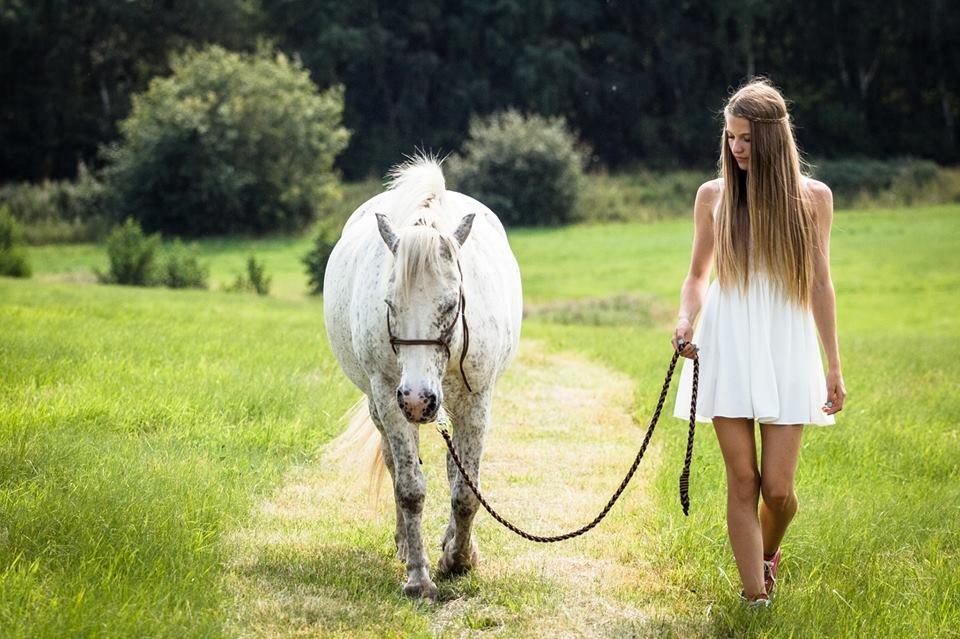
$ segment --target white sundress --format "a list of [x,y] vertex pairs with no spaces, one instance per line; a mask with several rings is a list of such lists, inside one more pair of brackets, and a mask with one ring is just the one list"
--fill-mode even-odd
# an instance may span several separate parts
[[[803,309],[784,296],[766,274],[752,272],[746,294],[736,287],[731,290],[722,290],[716,278],[709,286],[692,340],[699,348],[700,370],[696,414],[696,421],[709,423],[714,416],[752,418],[762,423],[832,425],[836,419],[820,410],[827,400],[826,383],[812,311]],[[684,359],[674,410],[674,417],[689,421],[691,400],[693,360]]]

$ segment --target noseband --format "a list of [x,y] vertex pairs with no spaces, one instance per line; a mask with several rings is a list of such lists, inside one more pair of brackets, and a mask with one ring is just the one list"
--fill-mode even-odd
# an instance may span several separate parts
[[465,314],[465,298],[463,290],[463,273],[458,259],[457,264],[460,275],[460,284],[458,310],[453,322],[445,329],[441,333],[438,339],[400,339],[393,334],[390,317],[389,304],[386,309],[386,318],[389,340],[394,353],[398,354],[398,346],[419,345],[427,345],[440,346],[445,350],[448,360],[451,355],[449,344],[458,320],[462,322],[463,340],[459,365],[462,378],[469,392],[473,392],[464,372],[463,364],[469,348],[469,332]]

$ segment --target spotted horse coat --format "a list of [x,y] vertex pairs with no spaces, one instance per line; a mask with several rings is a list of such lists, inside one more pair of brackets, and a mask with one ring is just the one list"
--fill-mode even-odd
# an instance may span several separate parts
[[[427,488],[419,459],[419,425],[436,420],[445,411],[454,424],[453,438],[468,474],[480,478],[479,464],[490,419],[494,384],[516,355],[523,309],[519,269],[499,218],[483,204],[463,194],[447,190],[439,163],[422,156],[394,169],[389,188],[361,205],[349,218],[329,260],[324,278],[324,316],[331,347],[346,376],[366,395],[352,421],[352,441],[364,441],[364,433],[379,438],[383,462],[392,477],[397,515],[395,538],[399,557],[406,563],[407,580],[402,589],[406,595],[435,601],[437,589],[431,577],[421,535],[421,517]],[[447,474],[451,492],[451,514],[441,545],[439,573],[459,573],[473,568],[478,560],[477,545],[471,537],[471,526],[479,504],[448,455]],[[433,340],[450,327],[447,344],[391,345],[390,332],[397,338]],[[457,315],[462,312],[469,330],[469,347],[460,367],[464,343],[464,324]]]

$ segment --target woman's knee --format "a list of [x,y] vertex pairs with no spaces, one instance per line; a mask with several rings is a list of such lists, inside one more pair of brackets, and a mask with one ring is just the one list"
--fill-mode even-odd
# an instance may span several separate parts
[[789,482],[762,479],[760,488],[764,504],[773,511],[778,512],[782,512],[790,510],[795,510],[797,506],[797,499],[793,484]]
[[727,477],[728,491],[731,496],[739,501],[752,501],[755,503],[759,495],[760,483],[760,475],[758,469],[746,465],[737,467],[727,467]]

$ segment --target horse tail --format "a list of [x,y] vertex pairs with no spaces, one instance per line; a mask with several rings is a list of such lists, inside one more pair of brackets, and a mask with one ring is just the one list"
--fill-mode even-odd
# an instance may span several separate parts
[[442,208],[444,194],[446,190],[444,177],[440,165],[442,161],[434,156],[425,154],[419,154],[411,157],[408,161],[393,167],[388,174],[387,188],[397,194],[390,217],[396,223],[404,225],[410,221],[408,218],[417,213],[420,209],[425,207],[438,210]]
[[338,464],[347,476],[352,476],[358,486],[365,478],[366,484],[365,488],[374,504],[378,502],[380,493],[387,469],[383,452],[383,446],[387,445],[370,416],[367,396],[363,395],[345,414],[347,426],[344,432],[327,444],[324,455],[326,461]]

